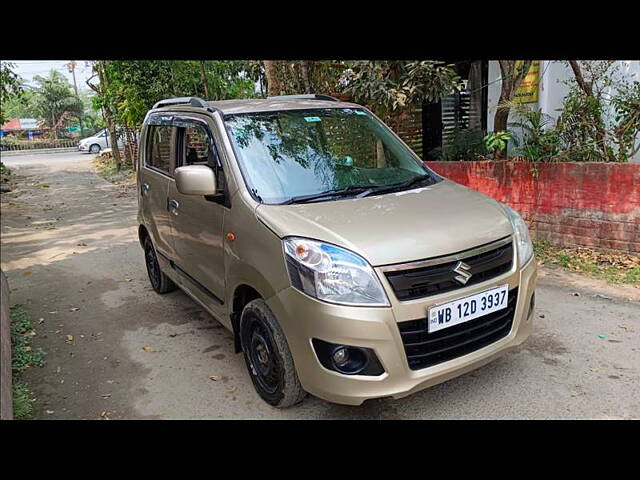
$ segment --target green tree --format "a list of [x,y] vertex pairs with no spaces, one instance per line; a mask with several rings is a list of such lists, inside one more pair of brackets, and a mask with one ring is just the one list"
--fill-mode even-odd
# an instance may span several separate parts
[[568,82],[569,92],[564,100],[562,112],[557,123],[557,129],[564,143],[566,157],[575,161],[613,161],[624,162],[636,154],[640,146],[634,146],[640,132],[640,81],[629,82],[620,71],[619,63],[613,60],[599,61],[578,61],[572,60],[568,62],[574,74],[574,79]]
[[106,70],[109,80],[109,87],[101,96],[112,104],[118,123],[131,128],[136,128],[140,126],[147,112],[158,101],[164,98],[186,96],[198,96],[210,100],[255,97],[255,82],[247,75],[248,62],[228,61],[109,61]]
[[[338,93],[341,74],[348,67],[347,62],[319,61],[297,60],[299,61],[263,60],[262,67],[256,71],[260,74],[257,79],[261,84],[264,79],[268,96],[315,93],[332,95]],[[248,69],[254,71],[256,67],[250,64]]]
[[35,111],[38,117],[45,127],[49,128],[54,138],[58,136],[58,133],[61,128],[72,121],[73,117],[79,118],[83,113],[84,109],[81,101],[75,94],[72,87],[66,78],[62,74],[55,70],[51,70],[48,77],[34,76],[34,80],[37,85],[33,90],[34,94],[33,103]]
[[37,118],[38,114],[34,104],[34,99],[35,95],[33,91],[27,88],[23,87],[21,94],[8,96],[8,97],[2,104],[3,115],[5,119],[18,118]]
[[15,64],[8,62],[0,62],[0,126],[4,124],[9,117],[6,113],[5,108],[7,102],[21,94],[23,90],[22,83],[22,79],[14,72]]
[[352,96],[356,102],[365,104],[380,117],[385,121],[396,123],[400,119],[399,113],[404,110],[421,105],[425,101],[435,101],[441,97],[449,95],[462,88],[462,82],[452,65],[447,65],[441,61],[363,61],[353,62],[351,66],[342,77],[343,90]]

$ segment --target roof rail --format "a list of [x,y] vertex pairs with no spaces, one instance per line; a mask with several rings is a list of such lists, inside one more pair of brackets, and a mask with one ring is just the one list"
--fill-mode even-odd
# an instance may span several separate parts
[[178,97],[176,98],[164,99],[157,102],[153,107],[154,109],[163,107],[165,106],[183,104],[188,104],[194,107],[199,107],[207,109],[209,106],[204,100],[198,97]]
[[337,98],[327,95],[319,94],[299,94],[297,95],[292,95],[270,96],[266,98],[271,99],[282,100],[295,99],[300,99],[321,100],[339,102]]

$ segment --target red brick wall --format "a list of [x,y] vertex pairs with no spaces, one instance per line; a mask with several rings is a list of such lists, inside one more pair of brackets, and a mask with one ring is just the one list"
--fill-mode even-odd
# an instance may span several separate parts
[[532,235],[566,246],[588,246],[631,253],[640,253],[640,164],[586,163],[540,163],[479,161],[475,162],[425,162],[434,170],[445,177],[479,191],[509,205],[522,214],[529,224]]

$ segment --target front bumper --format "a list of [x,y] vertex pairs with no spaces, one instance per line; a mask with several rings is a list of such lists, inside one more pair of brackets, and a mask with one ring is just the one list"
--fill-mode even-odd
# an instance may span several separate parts
[[88,151],[89,149],[90,148],[86,145],[78,145],[78,151]]
[[[331,402],[357,406],[367,399],[386,397],[400,398],[463,374],[484,365],[525,341],[531,332],[533,312],[530,308],[531,297],[534,292],[537,276],[536,260],[532,258],[521,270],[514,266],[511,271],[485,282],[427,298],[401,302],[390,293],[391,308],[354,307],[334,305],[316,300],[292,288],[287,288],[268,300],[268,305],[279,320],[287,338],[301,384],[307,392]],[[510,290],[518,288],[517,301],[511,330],[508,335],[487,346],[453,359],[418,370],[410,370],[397,323],[424,318],[428,307],[480,292],[505,283]],[[320,364],[312,345],[313,338],[339,344],[372,348],[386,371],[380,376],[345,375],[326,369]],[[393,292],[382,273],[377,273],[387,292]]]

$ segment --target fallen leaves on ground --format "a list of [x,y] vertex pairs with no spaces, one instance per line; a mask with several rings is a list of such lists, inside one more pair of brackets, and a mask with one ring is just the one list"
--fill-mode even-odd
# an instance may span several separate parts
[[209,377],[212,381],[218,381],[221,377],[217,375],[213,375]]
[[64,341],[68,344],[72,344],[74,343],[74,339],[73,335],[66,335],[66,340]]
[[584,262],[597,264],[600,266],[612,266],[624,269],[631,269],[640,266],[640,256],[635,256],[630,254],[601,252],[585,247],[578,247],[574,248],[565,248],[559,252],[568,254],[574,258]]
[[628,253],[602,251],[587,247],[560,247],[545,241],[536,240],[534,244],[534,248],[537,258],[542,265],[559,266],[575,272],[583,273],[605,279],[611,283],[626,283],[634,285],[640,284],[640,255]]
[[153,350],[154,349],[150,346],[143,346],[142,349],[143,351],[148,352],[152,352]]

